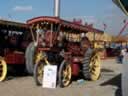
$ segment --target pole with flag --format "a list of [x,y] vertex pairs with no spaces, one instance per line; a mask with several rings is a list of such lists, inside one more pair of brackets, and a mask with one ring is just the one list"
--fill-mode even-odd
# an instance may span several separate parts
[[118,35],[118,37],[123,33],[125,29],[128,25],[128,23],[126,19],[123,20],[124,25],[122,29],[120,31]]
[[[105,32],[107,27],[106,23],[103,23],[103,28],[105,34]],[[104,47],[106,47],[107,42],[105,40],[104,43]]]
[[108,26],[104,23],[103,22],[104,29],[104,33],[105,31],[107,27]]

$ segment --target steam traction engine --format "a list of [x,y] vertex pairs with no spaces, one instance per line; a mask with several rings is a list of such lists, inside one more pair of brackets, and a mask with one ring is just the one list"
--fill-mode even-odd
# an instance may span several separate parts
[[58,67],[58,74],[57,79],[60,86],[60,87],[64,87],[69,85],[72,79],[72,76],[77,76],[81,74],[83,74],[84,79],[92,80],[96,80],[99,78],[100,74],[100,59],[97,51],[93,49],[92,50],[91,44],[87,37],[86,38],[86,34],[89,30],[89,28],[85,26],[80,25],[54,17],[42,16],[43,17],[39,17],[28,20],[27,23],[31,29],[31,33],[33,38],[33,42],[29,45],[26,51],[26,64],[27,62],[29,72],[32,73],[34,69],[34,78],[37,85],[41,85],[42,84],[43,72],[43,67],[46,65],[57,65]]
[[[29,35],[29,30],[27,26],[25,25],[27,24],[17,22],[4,20],[0,20],[0,81],[3,81],[5,79],[8,72],[9,71],[14,72],[15,70],[16,74],[19,70],[22,72],[23,72],[25,63],[25,57],[24,59],[25,50],[28,45],[31,41],[31,35]],[[14,70],[9,70],[12,69]]]

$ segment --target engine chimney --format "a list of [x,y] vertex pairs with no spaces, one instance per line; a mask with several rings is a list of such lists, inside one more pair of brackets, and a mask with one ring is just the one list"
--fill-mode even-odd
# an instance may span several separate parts
[[54,3],[55,1],[54,5],[55,3],[54,8],[54,16],[56,17],[60,17],[60,0],[55,0]]

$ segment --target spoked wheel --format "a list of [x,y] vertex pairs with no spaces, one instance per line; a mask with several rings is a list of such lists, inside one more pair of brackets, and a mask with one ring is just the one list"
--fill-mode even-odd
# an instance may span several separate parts
[[84,70],[82,70],[84,78],[90,80],[95,80],[99,79],[101,73],[100,62],[101,64],[100,59],[100,57],[98,53],[93,51],[94,50],[88,49],[83,60],[83,68],[82,69]]
[[5,80],[7,73],[7,65],[3,58],[0,57],[0,82],[4,80]]
[[36,63],[34,67],[34,78],[36,85],[40,86],[41,85],[42,85],[43,74],[44,72],[43,71],[44,67],[46,64],[44,60],[43,59],[43,54],[39,53],[38,55],[37,53],[37,57],[38,57],[36,61]]
[[71,64],[70,64],[64,60],[65,61],[62,61],[61,65],[60,65],[58,77],[59,81],[59,86],[61,87],[65,87],[69,85],[71,81],[72,73]]
[[101,71],[100,64],[101,63],[100,60],[100,56],[96,53],[91,57],[90,64],[90,75],[91,73],[90,78],[91,80],[95,80],[99,79]]

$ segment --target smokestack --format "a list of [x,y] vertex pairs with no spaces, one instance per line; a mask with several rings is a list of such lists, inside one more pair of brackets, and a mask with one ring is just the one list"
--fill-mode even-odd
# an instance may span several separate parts
[[54,13],[55,11],[54,16],[56,17],[60,17],[60,0],[56,0],[53,2],[55,2],[54,9]]

